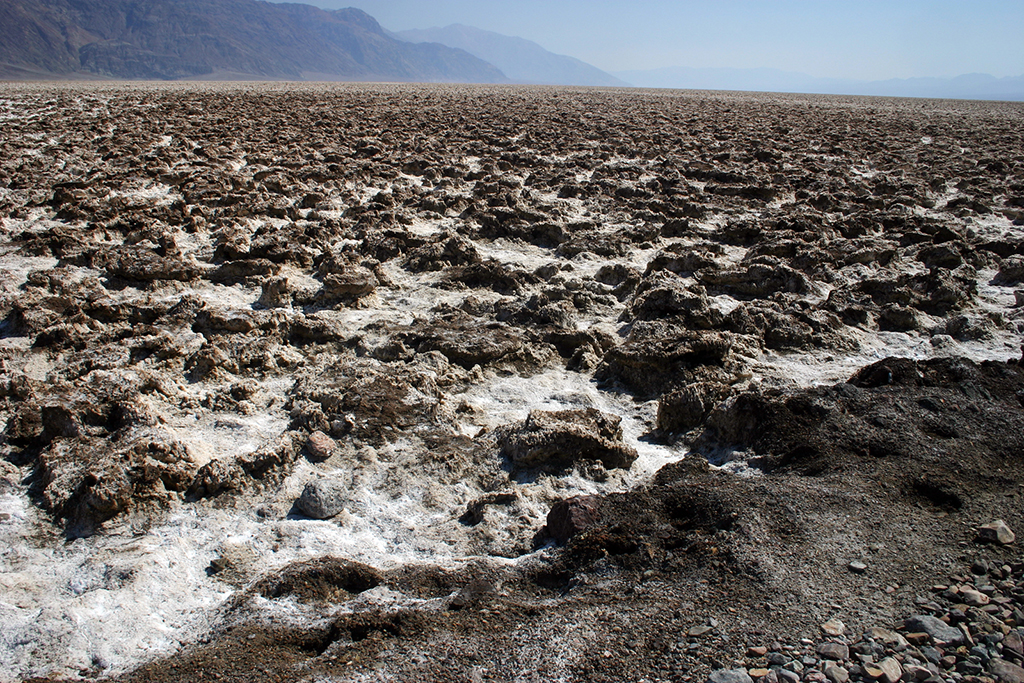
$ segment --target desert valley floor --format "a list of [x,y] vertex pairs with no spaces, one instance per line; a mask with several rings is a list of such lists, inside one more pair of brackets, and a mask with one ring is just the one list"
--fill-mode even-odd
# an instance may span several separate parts
[[1024,532],[1024,104],[953,101],[496,86],[260,84],[0,84],[0,681],[106,679],[122,681],[693,681],[787,683],[1024,681],[1024,560],[1010,531]]

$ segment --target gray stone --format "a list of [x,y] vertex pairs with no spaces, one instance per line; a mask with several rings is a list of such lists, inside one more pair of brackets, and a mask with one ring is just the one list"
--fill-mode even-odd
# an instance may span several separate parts
[[990,598],[986,595],[978,591],[964,588],[960,590],[959,595],[964,604],[966,604],[970,606],[979,607],[986,605],[990,602]]
[[833,637],[840,637],[844,635],[846,631],[846,627],[844,623],[837,619],[830,619],[820,625],[822,632]]
[[955,671],[960,674],[970,676],[979,676],[984,672],[984,668],[980,663],[967,660],[961,660],[956,663],[955,667]]
[[964,641],[964,635],[959,629],[952,627],[934,616],[926,615],[916,615],[905,620],[904,629],[909,632],[924,632],[929,634],[937,645],[961,645]]
[[1009,650],[1019,656],[1024,656],[1024,641],[1019,630],[1014,630],[1005,636],[1003,643],[1004,650]]
[[818,645],[816,649],[817,655],[824,659],[839,661],[845,660],[849,658],[849,647],[843,644],[832,642],[826,642]]
[[848,568],[851,572],[860,574],[866,572],[868,565],[862,561],[856,560],[858,561],[853,561],[848,564]]
[[782,683],[798,683],[800,680],[800,675],[793,671],[786,669],[778,669],[777,673]]
[[712,672],[707,679],[708,683],[754,683],[745,669],[719,669]]
[[339,480],[322,478],[307,483],[295,504],[297,511],[306,516],[315,519],[328,519],[340,513],[344,508],[347,501],[347,487]]
[[897,683],[902,678],[903,672],[902,666],[897,660],[892,657],[887,657],[877,664],[877,668],[883,671],[880,680],[884,683]]
[[847,683],[850,678],[849,672],[845,667],[830,663],[825,668],[824,673],[825,675],[831,683]]
[[861,666],[863,677],[869,678],[875,680],[879,679],[885,674],[875,663],[866,663]]
[[992,658],[988,664],[988,671],[1001,683],[1024,683],[1024,668],[1001,659],[997,658]]
[[908,675],[914,680],[921,681],[925,681],[933,675],[931,671],[927,668],[919,665],[905,665],[904,667]]
[[982,526],[978,528],[978,540],[987,542],[991,542],[1005,545],[1013,543],[1015,539],[1015,535],[1004,520],[999,519]]
[[969,654],[974,657],[978,658],[981,662],[986,662],[990,659],[990,655],[988,651],[984,646],[977,645],[969,649]]
[[897,651],[904,649],[908,646],[908,642],[902,635],[884,628],[876,627],[871,627],[864,633],[865,637],[880,643]]

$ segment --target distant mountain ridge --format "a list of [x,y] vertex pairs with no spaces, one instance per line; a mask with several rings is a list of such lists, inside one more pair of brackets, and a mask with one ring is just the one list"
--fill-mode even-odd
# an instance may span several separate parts
[[437,44],[413,44],[389,37],[372,16],[353,8],[329,11],[303,4],[276,4],[254,0],[0,0],[0,77],[91,77],[141,79],[223,78],[424,81],[503,83],[509,80],[499,69],[467,52]]
[[638,87],[808,93],[958,99],[1024,101],[1024,76],[999,78],[986,74],[968,74],[950,78],[919,78],[864,81],[845,79],[816,78],[806,74],[765,68],[752,69],[670,67],[658,69],[615,72],[615,75],[628,81]]
[[513,81],[539,84],[624,87],[629,85],[622,80],[576,58],[552,53],[536,43],[522,38],[509,36],[459,24],[453,24],[446,27],[399,31],[392,34],[413,43],[431,42],[462,49],[494,65]]

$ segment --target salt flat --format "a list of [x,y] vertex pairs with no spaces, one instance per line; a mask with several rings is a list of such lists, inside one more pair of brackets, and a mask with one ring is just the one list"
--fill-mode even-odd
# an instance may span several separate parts
[[[0,85],[0,400],[5,427],[0,488],[0,679],[116,677],[120,680],[195,680],[200,671],[234,680],[674,680],[736,662],[758,668],[746,645],[797,644],[830,617],[846,622],[852,642],[869,626],[899,624],[929,587],[983,559],[1018,576],[1012,547],[975,544],[975,527],[999,517],[1022,530],[1021,310],[1016,295],[1024,276],[1024,106],[1004,103],[539,87],[248,83]],[[592,495],[569,524],[569,541],[545,526],[558,501]],[[309,486],[331,492],[331,516],[314,520],[302,501]],[[871,570],[862,576],[847,567],[863,557]]]

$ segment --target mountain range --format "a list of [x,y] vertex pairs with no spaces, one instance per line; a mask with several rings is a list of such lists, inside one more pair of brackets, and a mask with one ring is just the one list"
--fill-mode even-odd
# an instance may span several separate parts
[[404,40],[417,43],[431,42],[461,49],[494,65],[515,82],[540,84],[625,87],[628,83],[591,65],[570,56],[554,54],[534,42],[518,37],[512,37],[459,24],[454,24],[443,28],[401,31],[392,34]]
[[497,68],[465,51],[433,43],[411,43],[389,36],[371,16],[354,8],[329,11],[303,4],[276,4],[254,0],[0,0],[0,78],[106,78],[129,79],[235,78],[314,80],[363,80],[502,83],[510,80]]
[[753,91],[1024,101],[1024,77],[1000,78],[973,73],[952,78],[921,78],[863,81],[812,77],[806,74],[765,68],[750,69],[677,67],[609,73],[569,56],[555,54],[530,41],[458,24],[441,28],[388,32],[371,16],[357,9],[324,10],[310,5],[249,0],[0,0],[0,79],[156,79],[315,80],[510,83]]
[[869,81],[846,79],[817,78],[806,74],[766,68],[748,69],[670,67],[650,70],[615,72],[616,76],[638,87],[708,90],[724,90],[908,97],[1024,101],[1024,76],[1004,78],[996,78],[987,74],[968,74],[950,78],[918,78]]

